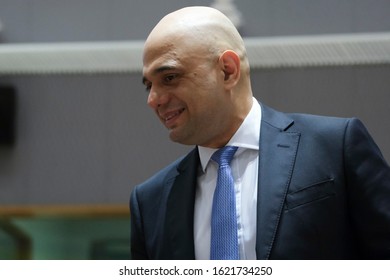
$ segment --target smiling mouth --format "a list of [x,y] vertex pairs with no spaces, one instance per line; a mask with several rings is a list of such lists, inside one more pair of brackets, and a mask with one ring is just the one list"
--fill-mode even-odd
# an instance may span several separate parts
[[178,110],[169,114],[166,117],[165,115],[164,121],[167,122],[168,122],[173,119],[180,115],[185,109],[184,108],[179,110]]

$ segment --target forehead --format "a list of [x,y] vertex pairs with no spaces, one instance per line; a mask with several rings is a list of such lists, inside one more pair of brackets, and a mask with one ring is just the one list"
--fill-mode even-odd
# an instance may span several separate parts
[[162,42],[159,44],[153,44],[149,43],[145,44],[144,52],[143,57],[143,71],[144,75],[148,75],[157,74],[161,72],[179,67],[184,60],[183,53],[178,45],[172,42]]
[[161,32],[157,34],[154,31],[148,38],[144,46],[143,59],[143,74],[146,79],[151,79],[155,75],[165,71],[174,69],[184,71],[192,71],[192,69],[196,68],[205,60],[210,60],[209,48],[199,38],[178,32],[174,34],[171,32]]
[[143,69],[143,75],[146,76],[152,76],[170,70],[178,68],[179,62],[178,64],[178,60],[175,55],[174,55],[170,53],[157,53],[152,56],[145,56],[144,60]]

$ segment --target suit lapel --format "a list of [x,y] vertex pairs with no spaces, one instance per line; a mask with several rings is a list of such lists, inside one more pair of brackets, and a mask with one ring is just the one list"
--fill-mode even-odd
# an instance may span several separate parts
[[193,228],[194,206],[197,174],[197,170],[199,163],[199,156],[196,148],[191,152],[182,160],[177,169],[177,172],[166,181],[166,184],[172,185],[168,199],[165,231],[166,237],[171,245],[167,254],[172,254],[172,259],[195,259]]
[[257,221],[257,234],[256,247],[257,259],[268,259],[270,255],[273,244],[282,212],[286,194],[290,181],[298,146],[300,134],[296,132],[287,132],[288,128],[293,125],[293,121],[283,114],[262,105],[262,120],[260,138],[259,171]]

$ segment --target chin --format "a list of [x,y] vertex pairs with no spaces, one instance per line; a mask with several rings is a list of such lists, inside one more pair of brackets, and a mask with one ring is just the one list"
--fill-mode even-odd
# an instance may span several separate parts
[[169,136],[170,140],[176,143],[182,144],[185,145],[193,145],[197,144],[192,142],[194,141],[189,141],[191,140],[187,138],[182,136],[183,135],[179,135],[172,130],[170,130],[170,132]]

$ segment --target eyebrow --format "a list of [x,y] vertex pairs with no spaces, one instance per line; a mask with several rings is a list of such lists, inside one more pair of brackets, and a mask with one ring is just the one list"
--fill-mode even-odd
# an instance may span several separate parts
[[[162,66],[157,68],[153,71],[153,75],[155,75],[163,72],[177,69],[177,67],[168,65],[164,65]],[[142,79],[142,83],[144,84],[149,80],[145,78],[147,77],[143,77]]]

